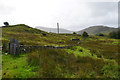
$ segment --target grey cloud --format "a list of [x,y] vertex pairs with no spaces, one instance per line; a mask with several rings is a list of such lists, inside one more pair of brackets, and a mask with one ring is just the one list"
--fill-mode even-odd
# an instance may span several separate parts
[[119,3],[115,2],[89,2],[91,3],[87,3],[87,5],[89,9],[90,13],[89,11],[88,14],[89,16],[85,18],[83,22],[81,23],[82,22],[77,22],[80,24],[76,25],[71,25],[74,26],[76,26],[76,28],[74,27],[74,30],[82,29],[88,27],[92,25],[96,25],[100,24],[112,27],[117,27],[118,23],[118,5],[117,4]]
[[94,3],[89,3],[88,5],[90,9],[91,9],[93,13],[92,12],[92,16],[97,17],[98,16],[102,16],[106,15],[110,12],[116,13],[118,9],[118,5],[117,4],[119,3],[115,2],[92,2]]
[[15,8],[11,6],[7,6],[1,3],[0,4],[0,15],[8,15],[12,13],[15,9]]
[[[118,14],[117,10],[118,6],[116,5],[119,3],[115,2],[94,2],[84,3],[78,2],[81,0],[71,0],[63,1],[65,0],[60,0],[59,4],[58,2],[57,4],[56,2],[57,6],[55,5],[55,10],[51,11],[53,15],[48,15],[49,18],[44,21],[44,23],[48,25],[45,27],[49,26],[51,27],[56,26],[56,22],[58,22],[60,23],[60,27],[63,28],[68,29],[73,31],[74,30],[80,30],[88,27],[92,25],[96,25],[101,24],[116,27],[118,18],[117,14]],[[11,22],[12,23],[19,22],[23,21],[19,15],[23,14],[24,20],[24,24],[38,26],[42,25],[41,24],[40,20],[43,21],[42,18],[46,18],[45,14],[46,15],[51,13],[46,13],[44,14],[44,11],[49,9],[43,7],[43,12],[37,11],[39,13],[43,13],[43,14],[39,14],[37,17],[34,11],[34,8],[36,7],[32,7],[30,6],[32,14],[31,12],[29,15],[31,15],[30,18],[33,17],[34,21],[33,21],[26,19],[25,13],[26,15],[29,12],[24,9],[23,8],[27,6],[24,6],[21,8],[20,7],[21,5],[12,7],[12,6],[10,6],[0,3],[0,16],[6,16],[6,15],[12,16],[16,19]],[[15,16],[10,14],[13,12],[15,11]],[[83,4],[85,4],[85,6],[80,6]],[[23,10],[27,12],[22,12]],[[43,17],[41,17],[41,15],[45,16]],[[87,6],[87,8],[83,8]],[[27,9],[29,7],[25,8]],[[20,8],[20,10],[18,10],[19,8]],[[38,21],[40,22],[38,23],[37,23]],[[43,27],[44,25],[42,23]],[[13,6],[14,4],[15,4],[14,2]],[[51,8],[53,8],[52,6]],[[14,9],[18,9],[16,10]]]

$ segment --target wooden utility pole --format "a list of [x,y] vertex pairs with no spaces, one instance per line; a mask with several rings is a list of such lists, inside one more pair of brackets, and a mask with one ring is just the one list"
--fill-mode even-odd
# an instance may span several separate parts
[[60,46],[59,39],[59,23],[57,23],[58,35],[58,46]]

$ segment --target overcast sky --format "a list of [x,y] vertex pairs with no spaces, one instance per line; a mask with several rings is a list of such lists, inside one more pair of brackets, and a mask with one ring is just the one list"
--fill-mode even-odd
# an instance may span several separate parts
[[[103,25],[113,27],[118,27],[118,1],[120,0],[0,0],[0,26],[4,25],[3,24],[3,22],[8,21],[10,25],[19,24],[26,24],[32,27],[40,26],[49,27],[56,27],[57,22],[59,22],[61,28],[64,28],[69,30],[76,31],[81,30],[90,26],[97,25]],[[92,2],[87,2],[90,1]]]

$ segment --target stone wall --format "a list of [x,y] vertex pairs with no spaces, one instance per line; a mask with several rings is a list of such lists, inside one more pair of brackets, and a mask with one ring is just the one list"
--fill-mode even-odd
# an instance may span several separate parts
[[[24,45],[19,45],[19,41],[14,39],[10,39],[10,41],[8,45],[8,52],[9,54],[13,54],[16,55],[22,53],[28,53],[33,51],[34,50],[39,49],[37,50],[44,49],[65,49],[69,48],[73,46],[75,46],[75,45],[61,46],[36,46],[30,45],[32,46]],[[6,52],[5,50],[7,50],[6,48],[7,48],[5,44],[3,44],[2,49],[2,50]]]
[[27,53],[31,52],[36,49],[66,49],[71,47],[75,45],[63,46],[58,47],[60,46],[29,46],[25,45],[21,45],[19,46],[20,50],[20,53]]

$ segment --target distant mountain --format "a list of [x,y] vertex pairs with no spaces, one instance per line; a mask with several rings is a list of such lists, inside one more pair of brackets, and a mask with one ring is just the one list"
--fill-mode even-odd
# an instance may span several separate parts
[[107,34],[113,31],[117,31],[118,29],[119,28],[115,28],[104,26],[92,26],[90,27],[77,32],[79,34],[81,34],[85,31],[89,34],[93,35],[101,33]]
[[[57,31],[58,33],[57,28],[50,28],[38,26],[39,27],[35,27],[35,28],[48,32],[57,33]],[[73,31],[65,30],[67,29],[60,28],[59,31],[59,33],[73,33]]]

